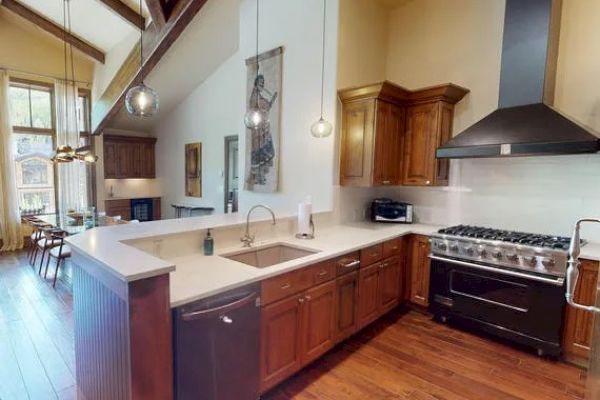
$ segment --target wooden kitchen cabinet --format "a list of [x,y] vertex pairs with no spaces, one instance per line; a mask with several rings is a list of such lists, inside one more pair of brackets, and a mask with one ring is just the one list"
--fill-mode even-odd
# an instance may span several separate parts
[[301,368],[302,362],[302,356],[301,351],[302,343],[301,339],[302,309],[303,294],[287,298],[262,308],[261,315],[261,348],[260,373],[261,379],[260,386],[262,392],[278,383]]
[[449,160],[445,159],[440,160],[436,159],[436,149],[451,138],[453,118],[453,106],[443,101],[437,101],[408,107],[406,117],[406,127],[403,160],[403,174],[402,183],[406,185],[430,186],[437,185],[447,185],[449,177]]
[[379,263],[361,269],[359,272],[359,289],[358,316],[359,328],[366,326],[378,317],[379,305]]
[[341,90],[339,96],[342,103],[342,120],[340,150],[340,185],[348,186],[413,185],[417,186],[440,185],[448,185],[449,160],[436,160],[436,149],[451,138],[452,132],[454,105],[468,93],[467,89],[451,84],[440,85],[413,91],[408,90],[385,80],[375,84]]
[[155,169],[155,148],[156,138],[142,137],[135,137],[111,135],[104,135],[104,175],[105,179],[153,178],[156,178]]
[[336,299],[335,332],[336,341],[338,342],[343,340],[357,331],[358,327],[358,309],[359,287],[359,281],[358,272],[354,271],[345,275],[338,277],[336,281]]
[[409,298],[412,303],[422,306],[427,307],[429,303],[430,259],[429,260],[430,248],[429,237],[420,235],[413,235],[410,240],[409,249],[409,257],[408,261],[410,280],[410,294]]
[[120,216],[124,220],[131,220],[131,199],[116,199],[114,200],[105,200],[105,209],[106,215],[111,217]]
[[317,358],[333,347],[335,340],[335,306],[336,282],[333,280],[306,291],[302,312],[302,325],[301,338],[303,342],[302,351],[302,364],[304,365]]
[[[564,355],[567,360],[586,366],[590,356],[594,319],[594,315],[587,311],[576,309],[567,304],[566,309],[563,339]],[[581,260],[580,272],[574,298],[576,302],[585,305],[594,305],[596,300],[597,288],[599,265],[599,261]]]
[[403,283],[401,280],[401,273],[400,256],[395,256],[382,262],[379,273],[379,313],[384,314],[399,304],[401,293],[401,286]]

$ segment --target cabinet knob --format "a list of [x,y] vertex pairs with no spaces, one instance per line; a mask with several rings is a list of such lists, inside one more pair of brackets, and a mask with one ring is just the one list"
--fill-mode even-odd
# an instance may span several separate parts
[[391,181],[389,180],[385,180],[381,182],[385,185],[387,185],[391,183]]
[[306,295],[305,298],[306,301],[309,301],[313,298],[309,295]]
[[233,321],[230,317],[223,315],[225,316],[221,316],[220,319],[223,322],[227,324],[232,324],[233,322]]
[[428,185],[432,184],[431,183],[430,179],[429,181],[428,179],[425,183]]
[[299,303],[302,303],[306,300],[305,299],[304,297],[300,297],[298,300]]

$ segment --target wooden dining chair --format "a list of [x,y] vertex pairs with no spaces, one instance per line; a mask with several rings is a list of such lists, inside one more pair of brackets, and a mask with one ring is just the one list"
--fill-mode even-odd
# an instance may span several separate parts
[[55,287],[59,268],[62,261],[63,265],[65,260],[71,256],[71,249],[69,245],[64,243],[64,239],[68,236],[67,232],[63,230],[53,230],[48,233],[51,235],[51,240],[58,241],[60,242],[60,244],[51,248],[49,252],[44,273],[44,279],[46,279],[49,266],[51,260],[53,257],[56,261],[56,265],[53,280],[53,287]]
[[62,242],[60,239],[54,238],[53,233],[54,231],[59,232],[59,229],[55,228],[50,225],[49,227],[42,228],[42,238],[37,241],[36,252],[33,262],[35,268],[36,257],[37,259],[37,253],[41,253],[38,272],[41,276],[41,272],[45,255],[53,248],[61,244]]
[[30,238],[32,241],[32,245],[30,250],[29,259],[31,265],[35,267],[35,263],[38,255],[41,250],[42,252],[42,259],[45,247],[42,245],[46,245],[46,239],[44,235],[44,231],[52,228],[52,225],[41,221],[39,222],[32,222],[33,232]]

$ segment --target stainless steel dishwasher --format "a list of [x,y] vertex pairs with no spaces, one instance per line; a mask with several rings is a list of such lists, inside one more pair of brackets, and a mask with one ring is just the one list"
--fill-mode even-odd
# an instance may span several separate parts
[[253,400],[258,399],[260,332],[260,310],[259,306],[260,284],[257,283],[179,307],[174,310],[174,318],[175,398],[181,400]]

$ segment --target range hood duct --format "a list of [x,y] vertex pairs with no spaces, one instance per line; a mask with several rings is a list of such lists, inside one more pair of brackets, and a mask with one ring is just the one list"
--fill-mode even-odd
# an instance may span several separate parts
[[552,107],[554,92],[562,0],[506,0],[506,6],[503,38],[498,109],[453,138],[444,145],[438,148],[436,154],[437,158],[464,158],[555,155],[565,154],[594,153],[600,149],[598,136],[561,114]]

